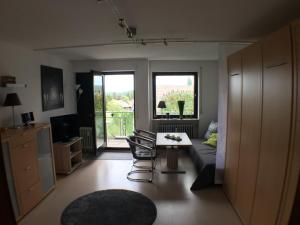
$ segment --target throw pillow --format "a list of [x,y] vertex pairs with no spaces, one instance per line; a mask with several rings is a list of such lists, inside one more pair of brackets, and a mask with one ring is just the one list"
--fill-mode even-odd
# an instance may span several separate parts
[[218,123],[213,121],[212,120],[208,128],[208,129],[205,134],[204,137],[206,139],[208,139],[210,137],[211,133],[217,133],[217,131]]
[[217,143],[218,135],[217,133],[211,133],[210,137],[205,141],[202,143],[208,145],[215,148],[217,147]]

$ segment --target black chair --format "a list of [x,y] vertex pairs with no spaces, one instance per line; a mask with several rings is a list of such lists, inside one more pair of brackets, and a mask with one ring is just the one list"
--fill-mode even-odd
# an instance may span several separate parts
[[156,133],[140,129],[136,129],[134,132],[135,135],[140,136],[153,140],[153,141],[156,140]]
[[[151,140],[151,139],[140,136],[131,136],[127,138],[126,138],[131,150],[133,158],[133,164],[131,170],[127,175],[127,179],[131,181],[142,182],[147,182],[151,183],[153,179],[156,162],[157,154],[156,150],[155,141]],[[147,179],[136,178],[132,178],[131,175],[135,174],[139,174],[137,173],[151,173],[151,178]],[[137,165],[141,162],[145,162],[145,161],[151,162],[150,166]],[[133,169],[136,168],[138,169]]]

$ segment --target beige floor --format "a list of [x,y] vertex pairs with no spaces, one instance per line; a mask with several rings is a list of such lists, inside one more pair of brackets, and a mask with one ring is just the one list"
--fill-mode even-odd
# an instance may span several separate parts
[[84,165],[69,176],[58,179],[57,186],[55,190],[18,224],[21,225],[60,225],[60,216],[64,208],[72,201],[78,197],[95,191],[107,189],[126,189],[136,191],[144,194],[153,200],[157,206],[158,214],[155,224],[164,225],[241,225],[237,216],[225,197],[220,187],[211,188],[195,192],[191,192],[189,189],[194,180],[196,175],[190,160],[184,156],[180,162],[181,166],[188,172],[186,174],[170,175],[162,174],[158,172],[155,175],[155,179],[153,184],[131,182],[126,179],[126,174],[131,168],[131,160],[104,160],[86,161]]

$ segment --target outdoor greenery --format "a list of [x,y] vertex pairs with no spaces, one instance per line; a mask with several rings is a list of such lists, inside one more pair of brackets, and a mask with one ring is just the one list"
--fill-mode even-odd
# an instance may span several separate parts
[[[184,110],[184,115],[193,115],[194,111],[194,101],[193,92],[191,91],[180,91],[172,90],[172,91],[163,96],[161,100],[166,102],[166,106],[167,108],[163,110],[163,114],[168,113],[170,113],[170,115],[178,115],[179,113],[178,104],[177,102],[182,100],[185,101]],[[158,112],[161,112],[161,110],[157,108]]]
[[[129,92],[111,93],[106,93],[105,104],[106,102],[106,114],[107,134],[108,138],[127,136],[133,133],[134,125],[133,101],[134,97],[133,96],[133,91]],[[102,124],[103,117],[102,113],[103,109],[102,102],[102,96],[99,94],[95,94],[95,104],[96,116],[98,135],[101,137],[102,134],[98,132],[103,131]]]
[[[133,91],[128,91],[126,92],[107,92],[105,96],[106,112],[106,116],[107,134],[108,138],[122,137],[127,136],[132,134],[134,129],[134,95]],[[164,88],[165,94],[158,99],[159,102],[161,100],[166,102],[167,108],[162,110],[157,108],[157,114],[164,114],[169,113],[172,115],[179,115],[178,103],[177,102],[182,100],[185,101],[184,111],[184,115],[193,115],[194,111],[194,92],[189,88],[180,91],[175,89],[167,91]],[[103,96],[101,90],[101,86],[94,86],[95,95],[94,93],[95,102],[96,120],[96,125],[97,135],[98,139],[104,139],[103,126],[103,105],[102,100]],[[189,87],[193,85],[193,81],[189,77],[186,84]]]

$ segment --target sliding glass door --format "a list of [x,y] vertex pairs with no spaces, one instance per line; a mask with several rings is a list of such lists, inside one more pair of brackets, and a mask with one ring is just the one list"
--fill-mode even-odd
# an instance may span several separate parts
[[106,136],[105,119],[106,121],[105,114],[105,103],[104,80],[104,76],[99,73],[95,72],[93,72],[93,79],[94,105],[94,111],[95,111],[94,115],[94,119],[96,147],[98,149],[102,147],[106,147]]

